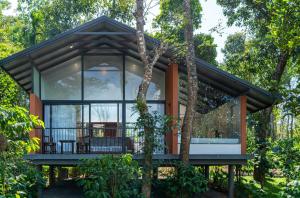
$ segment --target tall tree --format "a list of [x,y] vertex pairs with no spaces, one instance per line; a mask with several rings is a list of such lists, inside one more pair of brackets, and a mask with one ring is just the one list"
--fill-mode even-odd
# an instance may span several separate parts
[[183,0],[184,18],[184,34],[186,49],[185,54],[186,52],[186,64],[187,68],[188,86],[188,96],[187,107],[185,115],[185,121],[183,127],[181,138],[180,155],[183,162],[186,166],[189,162],[190,139],[191,137],[193,126],[193,122],[196,111],[197,98],[198,88],[198,82],[197,71],[195,61],[195,51],[193,35],[193,21],[192,17],[191,4],[190,0]]
[[194,35],[194,36],[195,56],[204,60],[211,64],[215,65],[219,65],[218,64],[216,60],[217,54],[217,49],[216,51],[217,46],[214,42],[214,38],[209,34],[199,33],[201,34],[198,34]]
[[134,0],[116,0],[112,1],[104,0],[99,1],[97,0],[79,0],[75,1],[63,0],[19,0],[18,11],[19,9],[19,15],[26,25],[23,28],[23,38],[22,40],[26,46],[30,46],[41,41],[51,38],[56,35],[65,31],[76,27],[83,23],[100,16],[105,15],[123,22],[132,25],[133,16],[132,14],[134,7]]
[[[22,49],[22,45],[14,40],[15,29],[18,28],[19,24],[17,17],[10,16],[6,16],[2,14],[4,10],[8,8],[9,4],[7,1],[1,1],[0,4],[0,59],[4,58],[8,56],[21,50]],[[0,104],[5,105],[15,105],[26,106],[26,99],[27,95],[23,89],[19,86],[17,84],[7,73],[0,68]]]
[[148,52],[144,34],[145,33],[144,29],[145,21],[144,17],[145,11],[145,2],[142,0],[136,0],[136,9],[135,13],[136,23],[136,32],[138,51],[144,66],[144,73],[142,81],[139,87],[137,98],[137,104],[139,114],[141,118],[145,120],[144,129],[144,159],[142,179],[142,192],[145,197],[150,198],[151,196],[151,182],[152,162],[154,139],[154,134],[153,124],[149,119],[149,113],[146,98],[146,96],[152,77],[153,68],[157,61],[160,57],[167,49],[167,44],[162,43],[161,41],[160,45],[155,47],[151,57]]
[[[269,91],[275,93],[280,91],[283,76],[287,68],[289,61],[293,58],[298,59],[299,55],[297,48],[299,47],[300,21],[299,13],[300,2],[296,0],[291,0],[257,1],[253,0],[249,1],[237,1],[233,3],[223,0],[216,1],[223,7],[224,14],[228,17],[228,21],[229,25],[235,24],[241,26],[247,27],[248,33],[251,37],[255,38],[256,48],[260,55],[256,64],[264,58],[268,64],[263,66],[271,69],[266,77],[269,81],[268,86]],[[270,125],[273,106],[260,112],[257,115],[256,139],[259,146],[258,151],[260,155],[258,166],[255,167],[254,178],[263,184],[265,179],[265,174],[267,169],[266,164],[266,153],[267,151],[266,142],[272,131]]]

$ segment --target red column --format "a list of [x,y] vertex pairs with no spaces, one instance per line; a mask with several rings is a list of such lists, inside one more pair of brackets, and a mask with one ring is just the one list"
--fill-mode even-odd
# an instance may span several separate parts
[[[34,93],[30,93],[30,114],[37,116],[42,120],[43,118],[43,106],[41,101],[38,96],[37,97]],[[40,153],[42,149],[41,150],[42,146],[41,142],[42,140],[42,130],[40,129],[33,129],[30,133],[30,138],[36,137],[40,139],[40,150],[35,152]]]
[[246,154],[247,142],[246,144],[247,134],[247,121],[246,123],[247,115],[247,96],[241,96],[240,99],[240,113],[241,123],[240,121],[241,127],[240,125],[241,133],[241,154]]
[[[173,117],[174,119],[173,123],[174,125],[177,123],[178,117],[178,89],[179,83],[178,78],[179,80],[178,73],[178,65],[174,63],[173,63],[171,64],[170,64],[166,72],[166,114]],[[175,128],[173,130],[166,135],[166,140],[168,149],[170,154],[178,154],[178,130],[179,129]]]

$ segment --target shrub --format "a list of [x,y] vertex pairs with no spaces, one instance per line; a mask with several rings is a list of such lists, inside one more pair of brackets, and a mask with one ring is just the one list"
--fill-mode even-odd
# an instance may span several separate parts
[[300,197],[300,180],[293,180],[289,182],[285,188],[283,192],[281,192],[282,197],[295,198]]
[[46,184],[43,178],[41,173],[32,165],[26,161],[21,158],[17,158],[11,154],[5,153],[1,153],[0,158],[0,197],[26,197],[28,198],[37,197],[37,192],[38,186],[42,186]]
[[175,167],[174,171],[170,173],[165,173],[165,179],[158,180],[155,185],[156,190],[157,190],[156,194],[160,194],[156,196],[159,197],[182,197],[186,196],[191,197],[199,193],[204,193],[207,189],[207,182],[203,174],[203,171],[199,168],[194,167],[190,165],[185,165],[181,163],[180,163],[175,166]]
[[9,107],[0,105],[0,180],[0,197],[25,197],[27,198],[36,197],[37,193],[37,187],[40,185],[44,185],[44,181],[40,172],[31,164],[23,159],[23,155],[28,152],[33,151],[39,148],[37,138],[30,139],[29,132],[35,127],[43,127],[43,122],[39,120],[37,116],[30,115],[26,109],[17,106]]
[[134,197],[138,197],[140,192],[139,184],[137,179],[141,176],[139,167],[136,161],[133,161],[132,156],[128,154],[116,157],[112,155],[107,155],[100,159],[96,159],[84,160],[82,164],[79,167],[80,173],[83,174],[83,178],[79,179],[79,185],[83,186],[83,189],[86,197],[101,198],[114,197],[112,198]]
[[214,167],[214,168],[211,172],[212,185],[213,187],[214,188],[221,191],[226,191],[226,190],[228,186],[228,178],[227,173],[221,168],[223,167]]

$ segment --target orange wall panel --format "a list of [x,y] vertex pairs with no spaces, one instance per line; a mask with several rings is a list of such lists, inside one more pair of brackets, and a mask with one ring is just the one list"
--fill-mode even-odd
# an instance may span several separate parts
[[[37,97],[34,93],[30,93],[30,114],[37,116],[42,120],[43,118],[43,106],[41,101],[38,96]],[[40,139],[40,151],[36,151],[39,152],[40,152],[42,147],[41,140],[42,142],[42,130],[40,129],[33,129],[30,133],[30,138],[36,137]]]
[[240,108],[241,123],[240,123],[241,125],[241,154],[246,154],[247,142],[246,144],[247,136],[247,104],[247,96],[241,96],[240,99],[241,110]]
[[[173,117],[174,119],[173,124],[176,125],[178,117],[178,77],[178,65],[174,63],[170,64],[166,72],[166,114]],[[174,128],[171,132],[167,133],[166,138],[167,145],[169,153],[172,154],[178,154],[178,129]]]

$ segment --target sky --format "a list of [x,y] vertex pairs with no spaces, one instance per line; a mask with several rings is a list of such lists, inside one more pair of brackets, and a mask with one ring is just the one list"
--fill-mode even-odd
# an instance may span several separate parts
[[[202,19],[201,28],[198,30],[196,30],[196,33],[211,33],[215,40],[214,40],[217,45],[217,61],[221,63],[223,59],[223,55],[221,50],[224,46],[227,36],[236,32],[242,31],[242,29],[238,27],[227,27],[226,22],[227,22],[226,18],[223,14],[221,6],[217,5],[215,0],[200,0],[202,7]],[[158,0],[147,0],[152,2],[150,11],[147,19],[146,30],[151,32],[151,22],[157,13],[158,15],[159,9]],[[9,15],[15,15],[17,6],[17,0],[8,0],[11,4],[10,10],[4,11],[4,14]],[[217,33],[218,32],[211,32],[210,30],[218,25],[222,28],[221,32]]]

